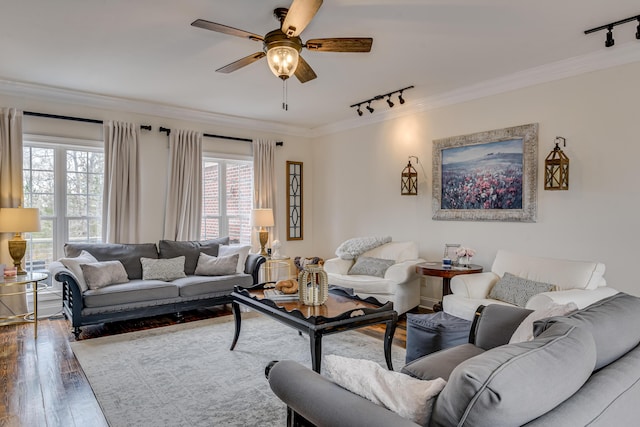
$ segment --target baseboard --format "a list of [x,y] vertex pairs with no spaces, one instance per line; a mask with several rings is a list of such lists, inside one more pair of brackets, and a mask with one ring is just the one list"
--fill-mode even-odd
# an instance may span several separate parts
[[441,301],[438,300],[438,299],[421,296],[420,301],[420,307],[428,308],[429,309],[433,309],[433,305]]

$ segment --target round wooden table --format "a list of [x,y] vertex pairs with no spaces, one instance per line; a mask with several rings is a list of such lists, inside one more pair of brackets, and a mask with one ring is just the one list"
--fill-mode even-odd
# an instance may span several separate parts
[[[483,271],[483,267],[475,264],[470,264],[466,267],[458,266],[443,266],[441,262],[424,262],[416,265],[416,272],[422,275],[442,278],[442,293],[443,297],[451,293],[450,286],[450,282],[452,277],[465,274],[479,273]],[[433,306],[433,311],[442,311],[442,301],[441,301]]]

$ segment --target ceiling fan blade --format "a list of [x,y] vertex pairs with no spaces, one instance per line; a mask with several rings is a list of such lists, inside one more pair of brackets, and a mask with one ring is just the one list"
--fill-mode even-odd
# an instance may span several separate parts
[[308,40],[305,45],[306,48],[313,51],[342,52],[370,52],[373,40],[372,38],[326,38],[322,39],[316,39]]
[[230,73],[250,64],[266,56],[265,52],[257,52],[246,57],[242,58],[227,65],[216,70],[216,72],[226,73]]
[[220,24],[201,19],[198,19],[191,23],[192,26],[201,28],[222,33],[243,38],[248,38],[252,40],[259,41],[263,41],[263,37],[246,31]]
[[296,37],[303,31],[313,18],[322,4],[324,0],[294,0],[290,7],[280,29],[289,37]]
[[296,78],[302,83],[315,79],[317,76],[316,74],[307,62],[299,55],[299,61],[295,73]]

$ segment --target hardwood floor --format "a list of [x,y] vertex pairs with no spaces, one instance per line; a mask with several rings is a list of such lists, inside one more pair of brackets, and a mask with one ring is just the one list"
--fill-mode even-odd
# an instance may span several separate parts
[[[75,341],[67,320],[59,316],[38,321],[38,339],[33,339],[33,324],[17,324],[0,327],[0,427],[88,427],[108,426],[89,384],[74,356],[69,343]],[[175,316],[167,315],[139,320],[84,327],[80,339],[91,338],[165,326],[177,323]],[[207,318],[231,315],[230,306],[183,312],[183,323]],[[393,341],[402,347],[406,347],[406,316],[401,316]],[[359,331],[382,340],[385,326],[372,326]]]

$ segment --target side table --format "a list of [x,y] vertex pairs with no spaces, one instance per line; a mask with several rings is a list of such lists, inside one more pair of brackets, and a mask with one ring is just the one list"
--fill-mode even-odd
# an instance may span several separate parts
[[[30,322],[34,323],[34,338],[37,338],[37,308],[38,304],[37,293],[41,286],[39,282],[45,281],[49,275],[42,273],[27,273],[29,274],[9,277],[0,277],[0,286],[5,293],[0,294],[0,301],[3,296],[21,295],[25,295],[32,291],[33,295],[33,311],[31,312],[14,314],[9,316],[4,316],[0,317],[0,325],[8,325],[13,323],[26,322]],[[27,284],[32,284],[32,289],[28,291]]]
[[[483,271],[483,266],[472,264],[466,267],[458,266],[445,267],[439,262],[428,262],[424,263],[416,264],[416,272],[425,276],[438,277],[442,278],[442,294],[443,296],[451,294],[450,285],[451,278],[457,275],[479,273]],[[442,311],[442,301],[441,301],[433,306],[433,311]]]

